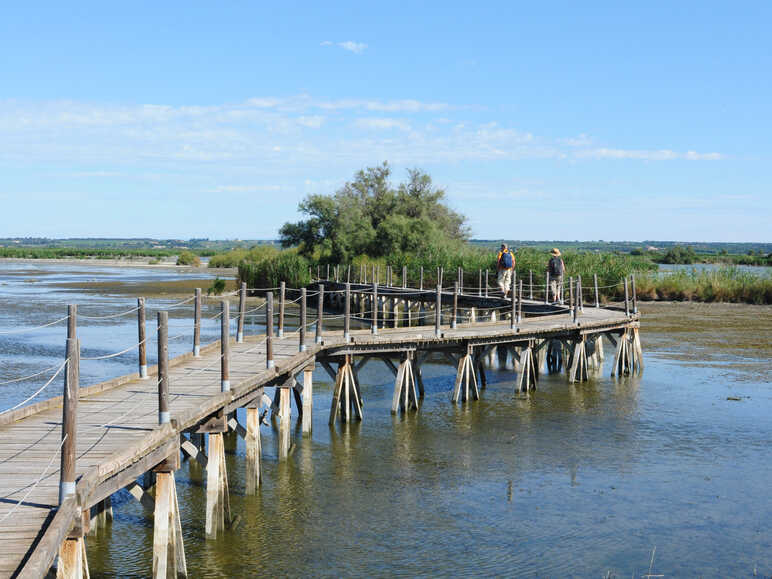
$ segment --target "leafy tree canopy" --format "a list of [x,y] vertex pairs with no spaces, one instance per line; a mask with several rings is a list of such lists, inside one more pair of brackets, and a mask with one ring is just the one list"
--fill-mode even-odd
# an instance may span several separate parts
[[391,169],[386,162],[379,166],[367,168],[358,172],[353,181],[347,183],[333,195],[309,195],[299,205],[299,209],[307,218],[295,223],[285,223],[280,230],[280,239],[283,247],[298,246],[303,254],[325,257],[344,264],[360,254],[373,257],[392,256],[402,254],[420,254],[442,245],[456,245],[468,239],[469,231],[465,224],[466,218],[450,209],[445,203],[445,191],[434,186],[429,175],[418,169],[408,170],[408,180],[394,187],[390,181]]

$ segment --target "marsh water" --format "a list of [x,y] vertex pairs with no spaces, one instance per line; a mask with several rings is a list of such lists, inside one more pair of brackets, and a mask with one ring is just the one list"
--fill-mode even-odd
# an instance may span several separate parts
[[[448,401],[456,370],[440,360],[424,365],[426,392],[419,412],[393,418],[389,411],[393,377],[383,364],[371,361],[360,373],[365,406],[362,424],[327,426],[331,383],[323,372],[315,372],[313,433],[309,438],[293,431],[293,451],[287,461],[278,460],[274,427],[263,425],[263,486],[256,496],[244,496],[244,443],[234,439],[228,461],[232,513],[239,515],[238,525],[214,541],[204,539],[205,473],[194,463],[183,461],[177,480],[188,566],[191,577],[312,576],[637,576],[643,575],[733,577],[772,575],[771,500],[772,444],[772,308],[758,305],[644,304],[641,328],[646,368],[641,377],[610,379],[610,346],[603,371],[584,384],[568,385],[565,375],[541,376],[537,391],[525,399],[513,396],[514,373],[511,367],[488,368],[489,383],[480,401],[456,406]],[[2,328],[43,323],[74,299],[84,313],[114,306],[115,313],[133,305],[136,284],[178,282],[185,274],[143,271],[104,273],[119,278],[109,289],[85,282],[99,274],[70,266],[25,285],[0,285]],[[113,496],[114,522],[87,541],[91,577],[150,576],[152,564],[152,515],[124,491]],[[29,371],[49,365],[63,350],[63,327],[50,332],[0,336],[3,376],[11,364]],[[115,326],[99,320],[81,330],[84,347],[109,353],[133,338],[137,322],[131,318]],[[92,381],[136,370],[133,354],[87,370]],[[69,287],[54,286],[43,299],[51,315],[40,318],[32,304],[43,297],[31,287],[63,275]],[[4,393],[3,407],[17,399]],[[217,332],[213,323],[206,335],[213,340]],[[185,296],[162,298],[171,305]],[[176,321],[184,330],[187,312]]]

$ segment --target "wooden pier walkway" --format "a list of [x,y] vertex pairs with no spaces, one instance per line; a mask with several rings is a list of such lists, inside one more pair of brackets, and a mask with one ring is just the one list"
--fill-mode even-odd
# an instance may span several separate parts
[[[0,577],[42,577],[57,563],[59,577],[82,577],[86,570],[84,534],[101,519],[93,513],[109,512],[109,497],[125,487],[140,499],[153,501],[137,481],[146,473],[156,471],[154,576],[186,575],[173,475],[182,453],[207,465],[207,535],[215,535],[228,523],[227,478],[221,453],[223,431],[236,430],[247,440],[248,493],[259,486],[260,410],[270,406],[286,429],[285,452],[289,447],[290,407],[293,397],[302,416],[304,433],[310,433],[312,394],[311,371],[320,363],[336,382],[330,420],[363,419],[360,397],[367,397],[367,386],[358,383],[356,371],[370,359],[384,360],[396,376],[393,412],[416,410],[423,391],[419,365],[434,353],[457,364],[457,379],[451,400],[475,400],[486,382],[481,360],[495,347],[510,349],[519,368],[518,391],[525,394],[534,389],[540,371],[567,369],[572,382],[587,379],[587,368],[598,364],[604,335],[617,347],[614,369],[620,373],[640,370],[638,315],[631,310],[595,307],[553,307],[520,297],[521,320],[504,319],[515,313],[507,299],[441,292],[440,326],[436,328],[436,295],[405,288],[378,288],[385,303],[400,304],[413,325],[421,314],[424,325],[384,328],[380,319],[373,328],[351,329],[345,308],[354,313],[384,312],[380,300],[373,309],[372,286],[338,284],[325,282],[328,291],[321,338],[315,341],[313,319],[301,350],[298,330],[270,337],[265,335],[228,338],[229,351],[224,349],[221,340],[171,360],[159,378],[157,367],[148,368],[146,379],[136,373],[79,390],[74,422],[64,427],[62,396],[0,415]],[[63,431],[74,433],[75,492],[61,492],[60,465],[65,465]],[[248,408],[246,426],[234,420],[236,408]],[[239,331],[243,335],[245,292],[242,288]],[[309,305],[316,305],[315,286],[308,287]],[[170,421],[159,425],[159,414],[165,410]],[[266,305],[267,319],[275,319],[271,304]],[[158,391],[165,375],[168,393]],[[208,458],[205,453],[204,434],[209,436]],[[331,329],[333,323],[346,324],[344,329]],[[449,325],[448,315],[460,320]],[[275,388],[267,398],[265,388]],[[305,307],[298,315],[305,321]]]

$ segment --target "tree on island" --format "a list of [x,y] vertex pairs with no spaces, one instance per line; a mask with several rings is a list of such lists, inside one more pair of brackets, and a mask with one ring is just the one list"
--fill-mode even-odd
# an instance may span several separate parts
[[297,246],[302,254],[308,256],[327,256],[338,263],[346,263],[360,254],[374,257],[393,256],[399,254],[419,254],[439,246],[457,246],[466,241],[469,235],[466,218],[449,208],[445,202],[445,190],[434,186],[429,175],[418,169],[408,169],[408,180],[394,187],[390,181],[391,168],[385,161],[381,166],[367,168],[356,173],[354,180],[347,183],[332,195],[309,194],[299,205],[299,211],[309,217],[296,223],[285,223],[279,230],[282,247]]

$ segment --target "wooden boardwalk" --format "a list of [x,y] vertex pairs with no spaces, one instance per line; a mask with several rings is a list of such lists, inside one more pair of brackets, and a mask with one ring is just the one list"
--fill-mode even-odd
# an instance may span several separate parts
[[[169,362],[169,400],[171,423],[159,426],[159,394],[156,368],[150,368],[146,380],[134,374],[81,390],[77,414],[77,493],[59,506],[59,456],[62,443],[62,398],[17,411],[0,421],[0,577],[45,575],[64,540],[75,532],[84,533],[83,512],[128,485],[170,456],[179,457],[181,439],[213,418],[226,416],[237,408],[261,402],[265,387],[294,388],[296,375],[320,361],[346,361],[355,356],[393,355],[414,351],[466,351],[503,344],[519,344],[525,348],[548,339],[579,338],[584,335],[622,335],[630,328],[637,327],[637,315],[614,309],[588,307],[575,322],[567,311],[522,320],[513,331],[510,321],[463,323],[453,329],[442,324],[440,337],[430,325],[382,329],[374,336],[369,329],[351,329],[349,342],[344,340],[343,330],[324,330],[323,344],[315,343],[312,333],[306,338],[307,350],[300,353],[297,331],[273,340],[274,368],[266,368],[265,336],[247,336],[242,343],[230,342],[230,391],[221,392],[221,342],[202,347],[199,358],[187,353]],[[364,397],[367,389],[357,387]]]

